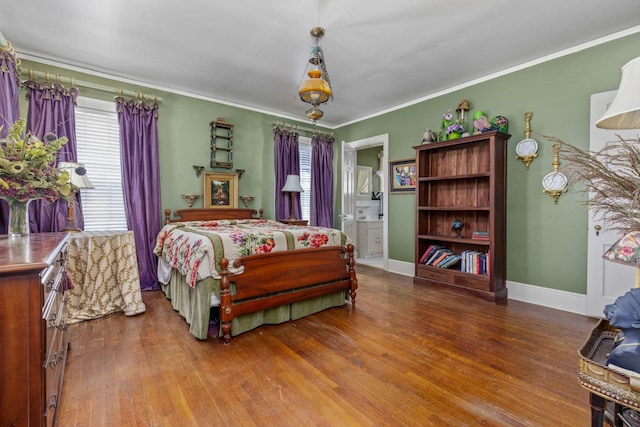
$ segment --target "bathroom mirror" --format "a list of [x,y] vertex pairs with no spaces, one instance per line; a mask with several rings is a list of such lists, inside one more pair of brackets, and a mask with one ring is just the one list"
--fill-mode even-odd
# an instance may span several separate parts
[[367,166],[356,166],[356,195],[358,199],[363,199],[370,200],[372,192],[372,168]]

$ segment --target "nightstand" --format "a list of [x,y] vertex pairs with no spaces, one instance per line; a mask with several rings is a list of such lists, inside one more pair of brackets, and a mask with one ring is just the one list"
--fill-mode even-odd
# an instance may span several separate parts
[[278,221],[282,223],[290,225],[303,226],[307,226],[308,224],[308,220],[300,219],[291,220],[289,219],[279,219]]
[[69,324],[101,317],[116,312],[122,312],[129,317],[146,311],[141,292],[133,231],[84,231],[71,234],[68,252],[67,267],[68,274],[75,287],[67,292],[69,309]]

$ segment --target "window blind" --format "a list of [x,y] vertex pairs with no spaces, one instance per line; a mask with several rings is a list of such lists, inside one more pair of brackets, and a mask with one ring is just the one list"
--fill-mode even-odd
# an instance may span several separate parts
[[300,175],[300,184],[304,191],[300,194],[301,206],[301,219],[310,220],[310,203],[311,199],[310,195],[311,183],[311,138],[299,136]]
[[127,228],[122,187],[120,156],[119,125],[114,102],[78,97],[76,111],[76,130],[78,162],[84,164],[87,171],[87,175],[95,188],[81,191],[82,204],[85,224],[85,230],[126,230]]

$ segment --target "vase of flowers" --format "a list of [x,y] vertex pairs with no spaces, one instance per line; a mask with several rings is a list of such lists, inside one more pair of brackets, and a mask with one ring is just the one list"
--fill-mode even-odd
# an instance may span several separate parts
[[11,198],[7,199],[9,207],[8,234],[10,238],[14,238],[29,234],[29,219],[28,210],[31,200],[21,201]]
[[76,187],[70,183],[68,172],[59,170],[55,166],[58,151],[67,141],[66,137],[59,138],[52,133],[48,133],[44,136],[43,141],[25,131],[27,122],[23,119],[19,119],[11,127],[8,136],[0,140],[0,197],[6,200],[9,205],[8,234],[11,239],[29,234],[28,208],[30,200],[41,199],[53,202],[60,198],[70,199]]

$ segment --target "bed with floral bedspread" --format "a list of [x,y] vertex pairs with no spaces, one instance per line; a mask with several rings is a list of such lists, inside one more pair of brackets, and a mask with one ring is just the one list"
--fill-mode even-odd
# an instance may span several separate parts
[[211,307],[218,307],[221,324],[220,333],[228,343],[230,338],[266,323],[280,323],[305,316],[327,308],[344,305],[348,298],[354,304],[357,285],[353,255],[353,246],[347,236],[338,229],[306,226],[291,226],[276,221],[262,219],[257,211],[250,209],[189,209],[175,212],[181,219],[170,219],[170,212],[165,211],[166,224],[157,237],[154,252],[159,258],[158,274],[164,294],[171,300],[173,308],[182,315],[190,326],[190,332],[199,339],[207,339]]

